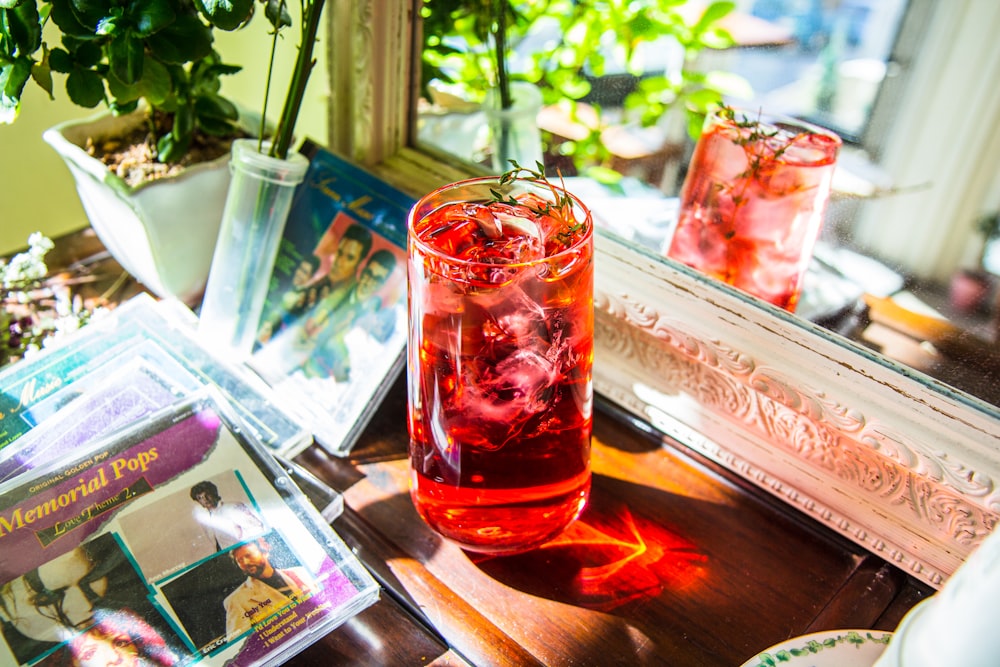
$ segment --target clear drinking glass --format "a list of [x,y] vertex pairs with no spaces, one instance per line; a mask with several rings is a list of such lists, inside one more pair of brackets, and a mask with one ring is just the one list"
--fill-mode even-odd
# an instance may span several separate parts
[[498,554],[528,551],[555,537],[577,518],[589,498],[592,401],[593,307],[593,226],[590,212],[579,200],[560,189],[519,180],[503,186],[495,176],[451,184],[424,196],[412,209],[408,221],[409,299],[408,369],[411,495],[420,516],[440,534],[468,550]]
[[708,115],[702,134],[696,146],[681,193],[678,224],[666,255],[785,309],[794,311],[799,299],[803,279],[822,225],[841,139],[831,132],[791,118],[762,117],[758,114],[725,108]]

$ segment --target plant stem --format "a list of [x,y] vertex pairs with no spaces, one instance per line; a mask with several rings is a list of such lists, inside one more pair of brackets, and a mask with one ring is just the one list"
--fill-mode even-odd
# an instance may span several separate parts
[[300,43],[289,89],[281,115],[279,119],[275,139],[272,145],[271,156],[286,159],[308,80],[315,63],[313,52],[325,0],[311,0],[303,3],[302,16],[303,24]]
[[506,59],[507,41],[507,20],[508,0],[494,0],[496,26],[494,37],[497,83],[499,93],[501,110],[510,109],[513,103],[508,75]]
[[507,40],[507,18],[508,0],[493,0],[493,5],[495,22],[494,41],[498,97],[500,108],[498,144],[496,148],[503,160],[511,158],[510,152],[511,134],[510,119],[503,113],[513,107],[513,102],[507,68],[506,58]]
[[[258,152],[262,152],[263,143],[266,133],[266,129],[267,110],[269,102],[270,92],[270,82],[272,81],[273,69],[277,48],[277,44],[279,37],[279,27],[276,25],[273,32],[271,52],[268,64],[267,75],[262,108],[261,113],[261,122],[259,130],[258,143]],[[282,0],[279,12],[284,10],[286,1]]]

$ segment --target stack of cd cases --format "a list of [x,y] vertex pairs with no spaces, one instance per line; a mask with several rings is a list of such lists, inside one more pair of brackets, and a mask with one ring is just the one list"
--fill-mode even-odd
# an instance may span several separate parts
[[192,314],[181,305],[140,295],[75,334],[63,344],[2,370],[0,380],[0,665],[77,665],[89,657],[113,664],[177,665],[265,665],[287,659],[379,599],[378,584],[328,524],[342,508],[340,496],[287,460],[312,443],[312,435],[273,402],[269,388],[253,374],[211,356],[190,335]]

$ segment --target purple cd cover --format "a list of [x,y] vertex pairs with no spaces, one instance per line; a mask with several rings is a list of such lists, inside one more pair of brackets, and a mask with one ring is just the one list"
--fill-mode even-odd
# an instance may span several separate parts
[[145,664],[264,665],[283,661],[377,600],[379,586],[263,447],[242,435],[233,409],[209,389],[75,451],[7,480],[0,495],[0,665],[62,665],[106,650],[108,660],[141,658]]

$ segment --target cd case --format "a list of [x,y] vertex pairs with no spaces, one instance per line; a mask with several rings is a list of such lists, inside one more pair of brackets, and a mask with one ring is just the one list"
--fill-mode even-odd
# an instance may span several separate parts
[[299,420],[278,405],[271,391],[261,379],[248,369],[218,359],[199,344],[193,334],[197,320],[194,313],[177,301],[158,301],[146,294],[140,294],[119,306],[104,317],[63,338],[58,345],[0,371],[0,462],[7,456],[6,449],[40,423],[113,373],[130,364],[144,366],[147,374],[131,393],[134,400],[140,389],[147,392],[146,401],[152,400],[151,392],[179,397],[205,386],[215,387],[235,409],[253,438],[274,452],[291,457],[312,443],[312,435]]
[[404,365],[406,338],[406,216],[415,200],[351,163],[306,140],[301,151],[311,159],[304,181],[296,190],[278,252],[253,353],[248,363],[275,391],[284,408],[308,425],[317,443],[333,455],[346,456]]
[[[75,449],[172,405],[205,386],[197,382],[150,341],[143,341],[115,356],[114,363],[106,363],[34,404],[26,413],[34,427],[10,446],[0,451],[0,484],[56,458],[72,455]],[[332,522],[343,510],[343,497],[302,467],[274,452],[279,463],[319,510],[324,519]]]
[[377,583],[313,507],[265,445],[257,440],[228,400],[215,387],[206,387],[109,435],[97,436],[68,455],[35,457],[34,466],[0,485],[0,596],[3,624],[0,664],[63,666],[73,657],[107,651],[147,660],[138,664],[265,665],[284,661],[379,599]]

